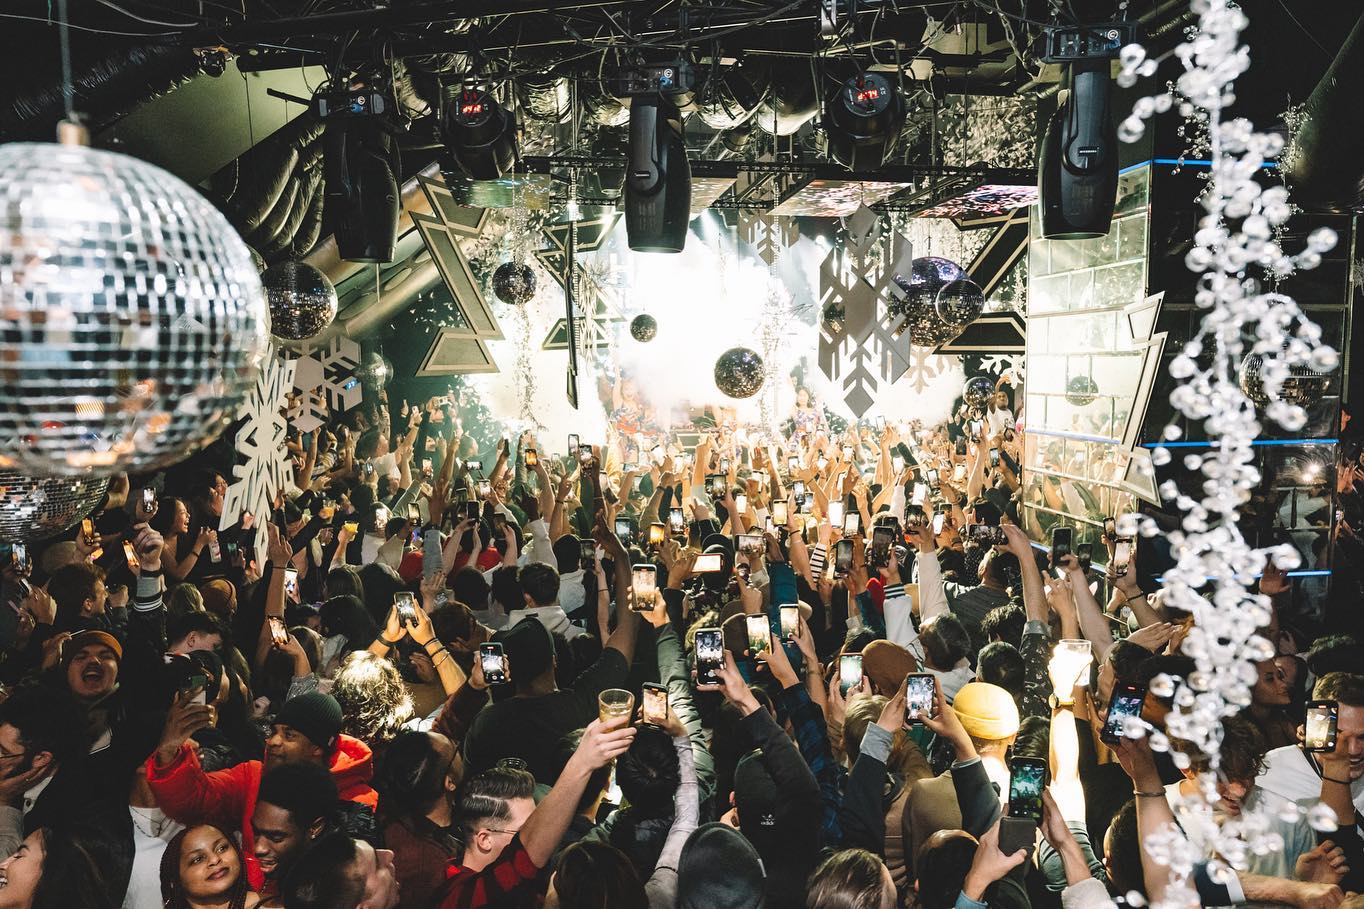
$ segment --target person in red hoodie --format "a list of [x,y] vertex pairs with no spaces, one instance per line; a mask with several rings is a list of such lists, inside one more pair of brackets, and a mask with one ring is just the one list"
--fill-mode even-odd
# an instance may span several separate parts
[[[187,824],[213,823],[228,829],[239,825],[244,843],[255,842],[251,821],[264,768],[295,762],[311,762],[329,769],[341,798],[377,808],[378,796],[370,784],[373,773],[372,751],[366,743],[340,732],[343,711],[337,701],[327,693],[311,692],[286,701],[275,716],[265,750],[265,761],[247,761],[227,769],[205,774],[188,739],[211,722],[208,706],[189,703],[185,694],[178,697],[168,716],[160,743],[147,762],[147,778],[158,803],[167,816]],[[247,852],[247,870],[253,890],[259,891],[265,878],[255,855]]]

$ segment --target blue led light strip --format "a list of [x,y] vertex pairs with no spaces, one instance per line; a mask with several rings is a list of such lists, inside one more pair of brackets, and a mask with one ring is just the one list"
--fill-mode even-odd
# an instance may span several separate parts
[[[1273,446],[1296,445],[1308,446],[1325,445],[1334,445],[1340,443],[1338,438],[1326,438],[1324,439],[1280,439],[1258,440],[1251,442],[1251,446]],[[1141,447],[1151,449],[1158,447],[1173,448],[1211,448],[1220,447],[1220,443],[1203,441],[1173,441],[1171,442],[1156,442],[1142,443]]]

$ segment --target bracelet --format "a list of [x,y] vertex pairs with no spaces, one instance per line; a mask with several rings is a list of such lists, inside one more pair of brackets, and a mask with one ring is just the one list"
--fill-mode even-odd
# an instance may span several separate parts
[[1166,798],[1166,793],[1162,790],[1157,790],[1155,791],[1134,791],[1134,796],[1138,798]]
[[1348,786],[1352,785],[1351,781],[1332,778],[1324,775],[1321,778],[1325,781]]
[[399,641],[390,641],[381,634],[379,636],[379,640],[383,642],[387,647],[391,648],[395,646]]

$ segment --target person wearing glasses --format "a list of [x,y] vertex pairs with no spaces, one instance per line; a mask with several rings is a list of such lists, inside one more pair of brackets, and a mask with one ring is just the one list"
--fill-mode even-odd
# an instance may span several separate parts
[[79,814],[93,788],[84,767],[87,743],[84,716],[76,701],[66,692],[48,686],[23,685],[0,705],[0,859],[14,854],[28,832]]

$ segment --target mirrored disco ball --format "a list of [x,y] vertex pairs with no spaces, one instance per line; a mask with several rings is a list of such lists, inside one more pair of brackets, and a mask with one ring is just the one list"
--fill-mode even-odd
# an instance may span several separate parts
[[[925,333],[936,335],[929,327],[940,321],[935,306],[939,291],[948,285],[966,278],[965,272],[955,263],[943,258],[929,256],[912,259],[909,275],[896,274],[891,278],[897,289],[892,291],[888,312],[899,324],[894,323],[896,336],[917,326]],[[912,332],[916,344],[920,343],[917,336]]]
[[994,382],[986,376],[975,376],[968,380],[963,387],[962,395],[966,406],[976,409],[984,408],[988,403],[995,390]]
[[372,387],[377,388],[384,386],[390,381],[394,373],[392,363],[379,352],[373,351],[365,357],[355,372],[355,376],[364,383]]
[[186,183],[155,166],[121,154],[71,145],[10,143],[0,147],[0,325],[0,463],[29,475],[108,476],[117,472],[144,473],[175,463],[214,439],[229,424],[255,381],[270,329],[260,279],[248,249],[224,216]]
[[82,477],[31,478],[12,471],[0,470],[0,541],[28,541],[45,539],[63,532],[91,513],[104,497],[110,482],[108,478],[95,479]]
[[724,352],[717,360],[714,369],[714,379],[717,387],[727,396],[740,399],[750,397],[760,390],[764,381],[764,366],[761,357],[754,351],[740,346]]
[[846,306],[836,301],[832,301],[824,305],[821,312],[821,322],[823,330],[832,337],[842,333],[846,324]]
[[630,327],[630,333],[635,340],[642,343],[650,342],[656,337],[658,328],[656,319],[649,314],[640,314],[633,318]]
[[1093,377],[1081,375],[1070,378],[1067,383],[1065,397],[1068,402],[1075,406],[1086,406],[1097,399],[1099,392],[1099,388]]
[[939,318],[952,325],[963,328],[976,320],[983,312],[985,300],[982,290],[976,283],[968,278],[963,278],[945,284],[936,292],[934,308]]
[[513,305],[525,305],[535,296],[536,280],[533,269],[527,264],[516,262],[507,262],[500,265],[494,272],[492,283],[494,293],[501,302]]
[[269,308],[272,333],[278,338],[295,341],[311,338],[331,324],[338,312],[338,298],[334,285],[318,268],[303,262],[287,261],[269,268],[261,277]]
[[[1315,402],[1325,392],[1330,375],[1317,372],[1303,363],[1288,367],[1288,374],[1280,384],[1278,398],[1286,403],[1306,408]],[[1251,353],[1245,357],[1238,368],[1238,382],[1243,393],[1259,408],[1271,403],[1271,397],[1264,386],[1262,373],[1265,358],[1259,353]]]

